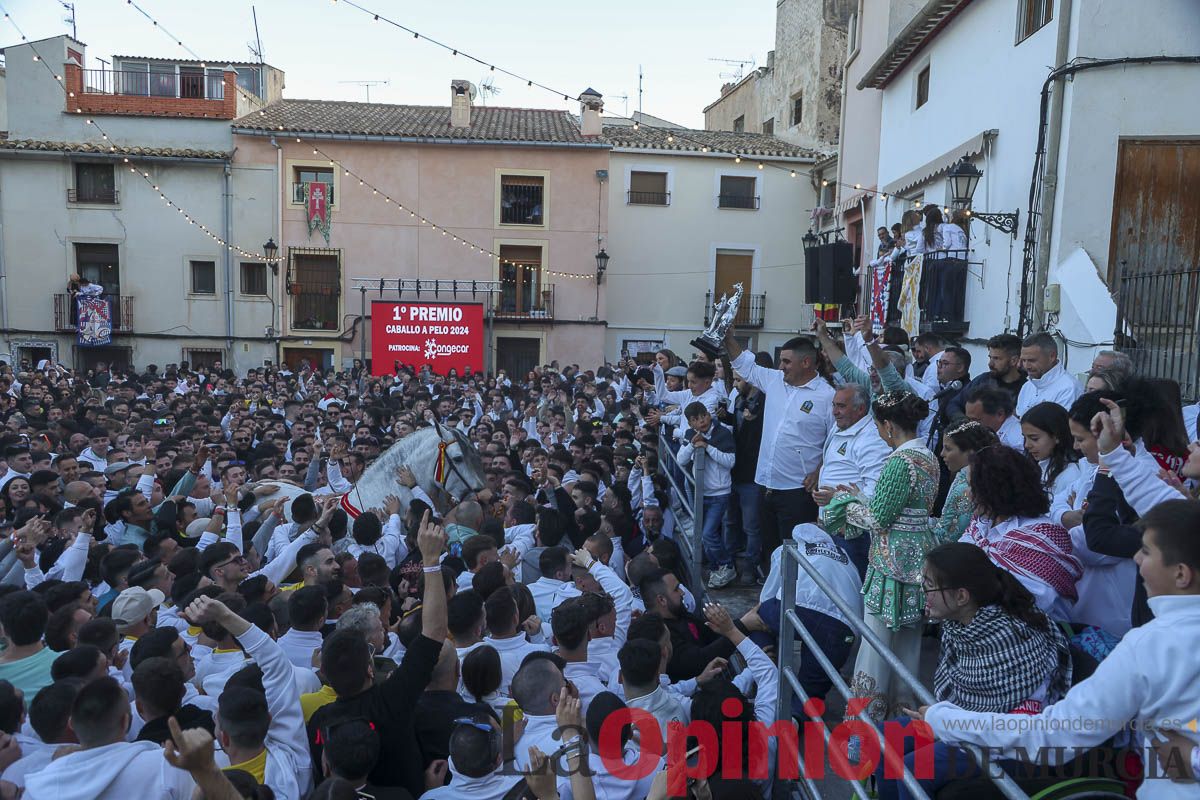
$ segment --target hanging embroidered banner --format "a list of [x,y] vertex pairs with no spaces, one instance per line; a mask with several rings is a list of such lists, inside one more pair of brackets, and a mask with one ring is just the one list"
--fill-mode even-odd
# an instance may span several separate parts
[[875,267],[872,273],[871,307],[870,305],[872,328],[874,333],[878,335],[882,333],[887,321],[887,313],[890,300],[890,287],[892,271],[892,260],[888,257]]
[[309,236],[315,230],[319,230],[328,245],[331,220],[331,215],[329,207],[329,199],[332,188],[332,184],[320,182],[305,182],[306,208]]
[[112,312],[110,300],[102,297],[78,295],[76,299],[77,307],[77,341],[80,346],[90,347],[110,345],[112,340]]

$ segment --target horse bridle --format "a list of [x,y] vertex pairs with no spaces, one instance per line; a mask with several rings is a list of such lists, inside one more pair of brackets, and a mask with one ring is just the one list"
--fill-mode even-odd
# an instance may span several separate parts
[[[449,472],[459,479],[468,490],[468,491],[475,492],[481,491],[482,487],[477,489],[465,478],[456,465],[454,459],[447,453],[445,459]],[[440,442],[446,445],[447,450],[450,445],[457,444],[462,450],[463,444],[451,433],[452,439],[448,441],[441,438],[443,428],[440,424],[436,426]],[[435,483],[442,491],[448,497],[452,500],[454,499],[453,495],[447,488],[445,478],[440,483],[435,481]]]

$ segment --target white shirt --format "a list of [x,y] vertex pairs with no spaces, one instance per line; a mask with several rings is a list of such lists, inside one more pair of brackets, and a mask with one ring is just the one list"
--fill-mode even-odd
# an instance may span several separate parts
[[282,648],[289,661],[295,666],[312,669],[314,665],[314,654],[320,650],[323,644],[323,637],[319,631],[303,631],[291,628],[277,640],[278,645]]
[[844,429],[831,427],[825,444],[818,484],[823,487],[835,487],[840,484],[857,484],[868,498],[872,497],[886,459],[891,452],[891,448],[880,438],[873,418],[869,412],[859,421]]
[[494,648],[500,657],[502,673],[501,682],[499,689],[500,694],[508,696],[512,679],[526,656],[531,652],[548,650],[545,644],[535,644],[528,641],[525,634],[522,632],[512,638],[498,639],[485,636],[484,643]]
[[965,231],[958,225],[951,222],[943,222],[937,227],[938,245],[938,249],[947,250],[965,250],[969,247]]
[[996,433],[1002,444],[1017,450],[1024,453],[1024,439],[1020,421],[1017,416],[1009,415]]
[[937,366],[944,351],[940,351],[930,357],[925,369],[920,378],[916,377],[914,366],[911,362],[905,368],[905,379],[911,384],[922,383],[930,392],[928,397],[921,395],[924,399],[928,399],[940,391],[941,386],[937,376]]
[[[1013,758],[1017,747],[1055,759],[1072,759],[1078,752],[1056,750],[1067,745],[1080,751],[1099,745],[1114,734],[1114,725],[1127,720],[1140,720],[1143,726],[1166,720],[1188,721],[1200,717],[1200,660],[1194,657],[1200,642],[1200,595],[1163,595],[1148,598],[1154,620],[1129,631],[1089,678],[1074,685],[1065,697],[1036,715],[995,714],[965,711],[946,701],[932,705],[924,715],[937,740],[988,747],[994,758]],[[1143,782],[1136,793],[1139,800],[1189,800],[1196,797],[1195,783],[1178,783],[1162,778]],[[1184,725],[1171,726],[1177,733],[1200,745],[1200,733]]]
[[1015,412],[1017,417],[1023,416],[1028,409],[1041,402],[1054,402],[1069,410],[1074,401],[1082,394],[1082,388],[1076,379],[1065,371],[1061,363],[1057,363],[1040,378],[1030,377],[1022,386],[1017,399]]
[[1184,407],[1183,412],[1183,419],[1188,441],[1191,442],[1200,440],[1200,433],[1197,429],[1198,418],[1200,418],[1200,403],[1195,404]]
[[802,386],[792,386],[784,382],[782,371],[761,367],[754,362],[754,353],[744,350],[733,363],[734,369],[750,383],[766,393],[763,430],[755,481],[765,488],[778,490],[802,488],[804,478],[818,467],[830,422],[834,390],[819,374]]
[[550,619],[553,609],[562,602],[568,598],[580,596],[580,592],[573,582],[566,582],[543,576],[536,581],[528,585],[534,600],[538,616],[544,623]]

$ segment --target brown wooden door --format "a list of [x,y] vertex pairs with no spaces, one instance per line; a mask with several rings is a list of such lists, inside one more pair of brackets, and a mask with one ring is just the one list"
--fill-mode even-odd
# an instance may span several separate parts
[[1110,285],[1115,285],[1117,274],[1134,275],[1191,269],[1200,264],[1200,194],[1195,190],[1200,183],[1200,141],[1166,141],[1122,140],[1119,145],[1109,266]]
[[716,264],[714,286],[714,301],[718,299],[725,293],[732,295],[734,283],[742,283],[744,294],[749,295],[752,290],[752,274],[753,254],[748,252],[724,251],[718,251],[716,258]]

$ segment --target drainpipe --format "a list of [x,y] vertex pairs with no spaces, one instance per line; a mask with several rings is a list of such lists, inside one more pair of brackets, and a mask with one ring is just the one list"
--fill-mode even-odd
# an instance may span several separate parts
[[[1041,330],[1044,326],[1044,292],[1048,279],[1051,241],[1053,230],[1057,189],[1058,167],[1060,153],[1066,76],[1062,76],[1051,96],[1047,135],[1047,146],[1044,166],[1041,205],[1043,222],[1038,231],[1038,253],[1035,269],[1032,316],[1030,330]],[[1060,12],[1055,61],[1056,69],[1067,63],[1070,44],[1070,30],[1074,0],[1065,0],[1060,5]]]
[[[225,300],[225,323],[226,349],[228,362],[232,364],[234,360],[233,343],[234,329],[232,250],[227,244],[224,254]],[[224,183],[223,206],[224,214],[223,237],[227,243],[232,241],[232,208],[231,163],[227,159],[224,164]]]
[[[7,298],[8,297],[6,263],[4,257],[4,228],[2,214],[0,214],[0,329],[4,334],[3,342],[5,349],[11,356],[15,356],[10,345],[11,340],[8,329],[9,321]],[[14,363],[15,358],[9,362]]]
[[[286,275],[281,262],[276,262],[273,278],[276,285],[276,300],[272,305],[272,326],[276,330],[274,361],[277,368],[281,365],[281,341],[283,334],[284,304]],[[283,233],[282,229],[283,205],[283,193],[285,189],[283,178],[283,158],[282,147],[273,134],[269,140],[277,152],[277,165],[276,217],[275,224],[277,241],[279,245],[279,252],[283,253]],[[277,311],[278,325],[275,325]]]

